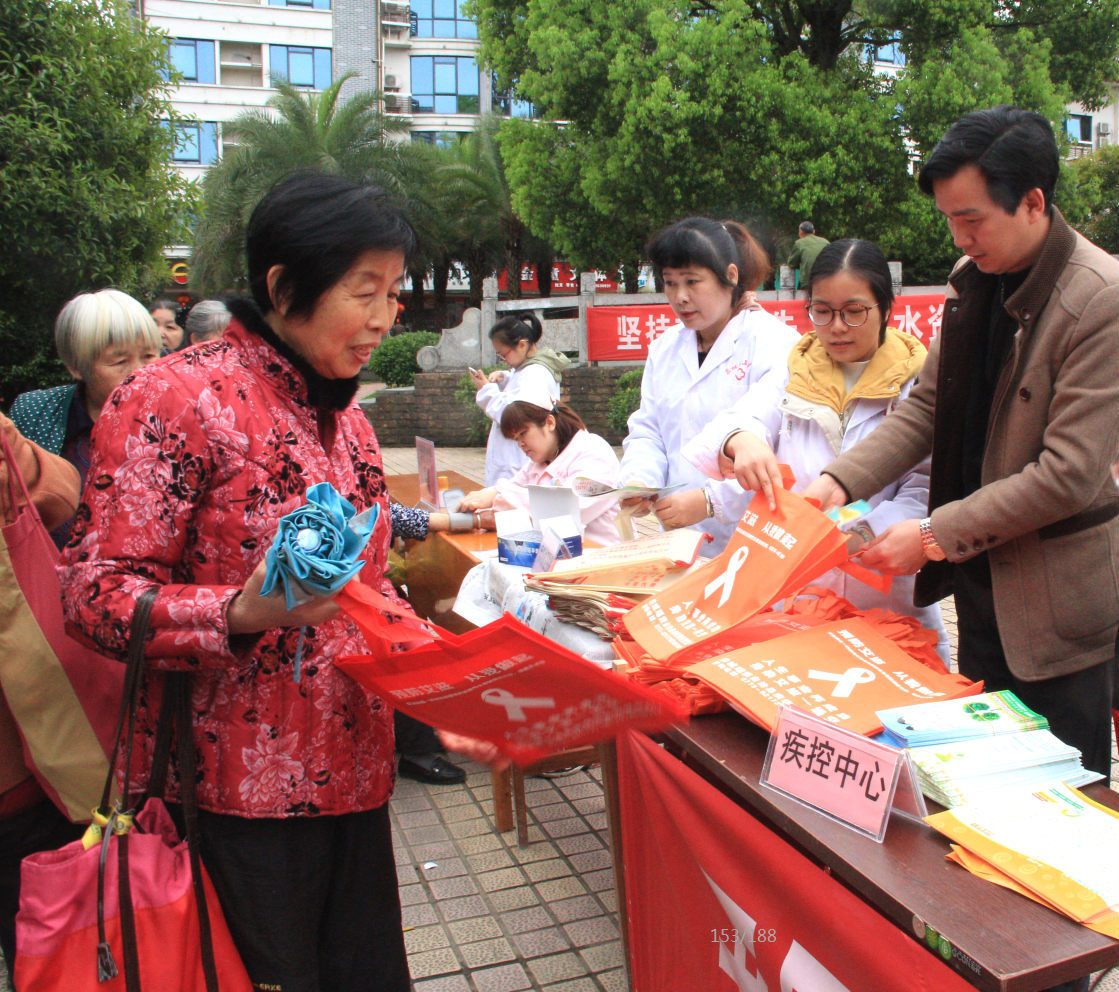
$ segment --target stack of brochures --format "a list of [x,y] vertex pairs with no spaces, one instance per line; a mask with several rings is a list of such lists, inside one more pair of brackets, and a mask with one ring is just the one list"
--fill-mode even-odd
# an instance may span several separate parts
[[884,730],[882,741],[901,747],[910,747],[1049,728],[1048,720],[1022,703],[1012,691],[1004,690],[965,698],[918,704],[878,711]]
[[528,574],[524,578],[525,588],[547,594],[549,606],[560,619],[592,631],[606,641],[620,633],[620,619],[646,597],[666,590],[699,559],[699,551],[708,538],[702,532],[680,529],[601,549],[589,549],[579,557],[555,561],[552,570]]
[[1018,790],[928,816],[925,821],[954,842],[951,859],[979,877],[1020,893],[1098,932],[1119,940],[1119,821],[1119,815],[1072,788],[1062,785],[1040,790]]
[[947,807],[984,800],[995,792],[1010,789],[1027,792],[1062,782],[1077,786],[1100,780],[1102,776],[1083,768],[1080,751],[1061,741],[1048,730],[1039,729],[909,748],[917,772],[919,785],[925,796]]

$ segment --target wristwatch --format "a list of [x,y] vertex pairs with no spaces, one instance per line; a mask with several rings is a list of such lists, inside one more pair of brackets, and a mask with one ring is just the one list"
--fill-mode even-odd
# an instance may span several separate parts
[[919,529],[924,553],[927,559],[934,561],[942,561],[946,560],[946,554],[937,541],[931,527],[931,518],[927,517],[919,521]]

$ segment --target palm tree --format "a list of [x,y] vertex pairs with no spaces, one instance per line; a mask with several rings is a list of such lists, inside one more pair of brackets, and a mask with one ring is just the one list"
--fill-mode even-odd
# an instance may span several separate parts
[[408,165],[414,152],[411,143],[391,141],[390,133],[406,131],[406,125],[386,117],[380,110],[379,94],[363,91],[339,104],[339,92],[350,73],[319,93],[302,90],[283,79],[272,80],[278,92],[267,101],[274,114],[263,109],[247,111],[226,126],[239,143],[216,165],[208,171],[202,184],[201,211],[193,245],[192,288],[204,295],[245,289],[244,239],[248,217],[264,193],[281,178],[301,168],[312,168],[343,176],[357,182],[378,184],[410,212],[405,179],[412,171]]
[[448,151],[449,159],[437,172],[436,181],[444,211],[452,218],[453,255],[467,267],[470,283],[468,306],[480,306],[483,279],[500,266],[509,273],[508,293],[512,297],[520,296],[520,273],[526,259],[547,255],[546,247],[532,234],[513,209],[511,194],[496,138],[501,118],[487,115],[482,117],[477,130],[461,137]]

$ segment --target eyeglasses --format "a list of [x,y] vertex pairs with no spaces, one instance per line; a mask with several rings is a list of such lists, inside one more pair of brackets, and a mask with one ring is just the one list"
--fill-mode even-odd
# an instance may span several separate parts
[[837,310],[825,304],[819,303],[811,303],[808,308],[808,317],[815,326],[826,326],[832,322],[837,312],[841,317],[844,323],[850,327],[857,327],[863,325],[866,321],[870,310],[877,308],[877,304],[870,306],[851,304]]

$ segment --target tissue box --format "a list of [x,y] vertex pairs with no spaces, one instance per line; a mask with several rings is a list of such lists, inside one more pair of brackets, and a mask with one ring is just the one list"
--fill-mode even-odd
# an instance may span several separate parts
[[542,534],[534,528],[531,516],[524,510],[507,510],[495,512],[495,523],[498,541],[498,560],[503,563],[531,568],[541,545]]
[[534,564],[542,542],[542,534],[538,531],[525,531],[518,533],[499,536],[497,544],[498,548],[498,560],[503,563],[531,568]]

